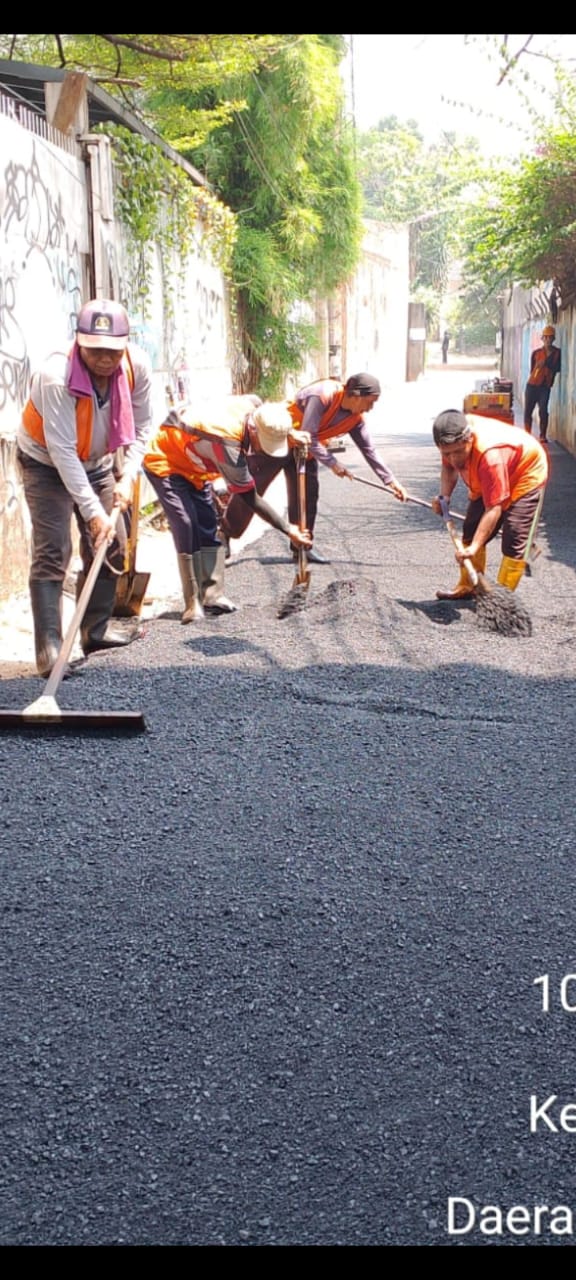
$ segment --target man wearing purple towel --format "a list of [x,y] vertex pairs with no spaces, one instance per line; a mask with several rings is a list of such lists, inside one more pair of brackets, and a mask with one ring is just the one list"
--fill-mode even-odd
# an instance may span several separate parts
[[[61,604],[63,583],[71,554],[71,518],[73,511],[78,522],[84,574],[88,572],[95,548],[114,533],[113,508],[128,509],[134,482],[141,464],[151,425],[151,372],[146,354],[129,342],[129,318],[123,306],[113,300],[95,299],[85,304],[78,313],[76,337],[71,350],[54,352],[32,379],[29,399],[24,408],[17,438],[19,464],[32,524],[32,558],[29,583],[34,625],[37,668],[40,676],[48,677],[62,644]],[[117,573],[124,568],[125,523],[119,520],[117,532],[90,599],[80,630],[83,654],[129,642],[138,630],[127,631],[110,625],[115,599]],[[122,475],[117,479],[117,461],[123,454]]]

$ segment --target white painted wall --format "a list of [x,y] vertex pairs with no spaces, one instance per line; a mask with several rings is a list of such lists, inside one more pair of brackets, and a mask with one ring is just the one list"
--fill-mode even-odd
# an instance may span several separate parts
[[84,283],[83,272],[89,247],[85,192],[84,167],[73,156],[38,137],[4,115],[0,117],[0,433],[13,434],[29,385],[30,371],[51,350],[72,337],[74,317],[82,300]]
[[[195,247],[185,262],[162,263],[157,245],[150,245],[151,291],[145,315],[137,304],[135,261],[122,226],[114,219],[112,179],[108,140],[100,137],[90,144],[90,165],[8,116],[0,113],[0,599],[23,587],[27,577],[29,522],[16,463],[14,440],[21,410],[28,396],[31,373],[51,352],[72,342],[77,311],[90,295],[90,263],[98,283],[96,292],[123,300],[130,314],[134,338],[149,354],[154,372],[154,428],[163,418],[170,390],[176,399],[194,393],[224,394],[232,390],[228,353],[227,301],[224,280],[203,249],[201,224],[196,228]],[[88,182],[92,184],[95,244],[90,241]]]
[[378,377],[384,390],[394,388],[406,380],[406,355],[409,291],[409,232],[407,226],[391,228],[373,220],[365,220],[365,230],[360,261],[355,275],[347,288],[346,327],[344,349],[345,375],[366,370]]

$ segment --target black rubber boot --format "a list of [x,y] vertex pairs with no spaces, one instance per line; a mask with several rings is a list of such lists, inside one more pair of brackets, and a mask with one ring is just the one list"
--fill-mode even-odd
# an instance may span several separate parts
[[[116,578],[97,578],[81,626],[81,646],[85,656],[93,652],[127,645],[143,633],[138,622],[123,625],[110,623],[115,601],[116,587]],[[78,600],[85,581],[85,575],[81,573],[77,577],[76,596]]]
[[34,625],[35,649],[38,674],[44,678],[48,678],[58,656],[62,643],[62,625],[61,616],[62,582],[51,580],[31,580],[29,585]]

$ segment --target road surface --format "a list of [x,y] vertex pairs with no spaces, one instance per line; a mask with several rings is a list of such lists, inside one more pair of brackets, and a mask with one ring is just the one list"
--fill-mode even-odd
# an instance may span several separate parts
[[[512,639],[481,630],[472,605],[437,607],[433,593],[456,578],[451,543],[434,515],[323,473],[317,545],[333,562],[313,569],[307,609],[280,622],[275,615],[295,572],[276,531],[241,551],[227,574],[227,590],[242,606],[239,613],[183,628],[177,591],[130,648],[91,658],[83,677],[61,686],[62,706],[99,709],[143,709],[149,732],[138,738],[2,734],[2,1168],[0,1239],[3,1245],[529,1245],[573,1244],[571,1215],[576,1213],[576,885],[573,799],[576,605],[576,461],[554,444],[537,572],[518,589],[534,620],[533,637]],[[438,457],[429,432],[434,413],[461,401],[471,376],[447,370],[386,401],[372,416],[382,452],[411,491],[428,500],[438,491]],[[39,681],[9,665],[1,686],[3,706],[21,707],[38,695]],[[351,442],[342,458],[356,474],[373,478]],[[488,571],[495,577],[500,556],[492,545]]]

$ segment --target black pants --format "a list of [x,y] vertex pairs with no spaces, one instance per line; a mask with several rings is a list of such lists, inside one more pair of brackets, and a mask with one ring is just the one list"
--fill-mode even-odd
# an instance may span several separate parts
[[[75,514],[80,534],[80,550],[85,574],[89,570],[93,557],[93,546],[86,524],[56,469],[38,462],[19,449],[18,458],[25,495],[30,512],[32,528],[32,559],[30,569],[30,581],[63,581],[70,561],[72,551],[71,516]],[[89,474],[89,480],[107,515],[112,513],[115,479],[111,465]],[[109,549],[100,577],[110,577],[123,569],[126,528],[124,521],[120,519],[116,536]]]
[[540,437],[546,437],[549,419],[548,407],[551,389],[544,385],[535,386],[528,383],[525,389],[524,425],[527,430],[531,430],[534,411],[537,406],[538,408]]
[[156,492],[169,524],[177,554],[193,554],[204,546],[218,547],[220,542],[217,536],[217,514],[212,500],[210,484],[206,484],[199,490],[183,476],[176,473],[161,477],[144,468],[146,477]]
[[[293,524],[299,524],[295,451],[291,450],[285,457],[273,457],[262,452],[256,452],[248,455],[248,466],[256,484],[257,493],[262,497],[269,486],[280,472],[284,471],[286,479],[289,521]],[[226,509],[225,524],[226,531],[229,537],[238,538],[247,528],[253,513],[243,500],[241,494],[234,494],[230,500]],[[319,491],[318,464],[315,458],[309,458],[306,463],[306,526],[312,534],[316,519]]]
[[[542,491],[542,486],[514,501],[503,513],[496,527],[488,540],[491,541],[502,529],[502,554],[516,560],[523,559],[533,521],[535,516]],[[471,543],[485,508],[483,502],[481,498],[469,502],[462,532],[462,540],[465,546]]]

